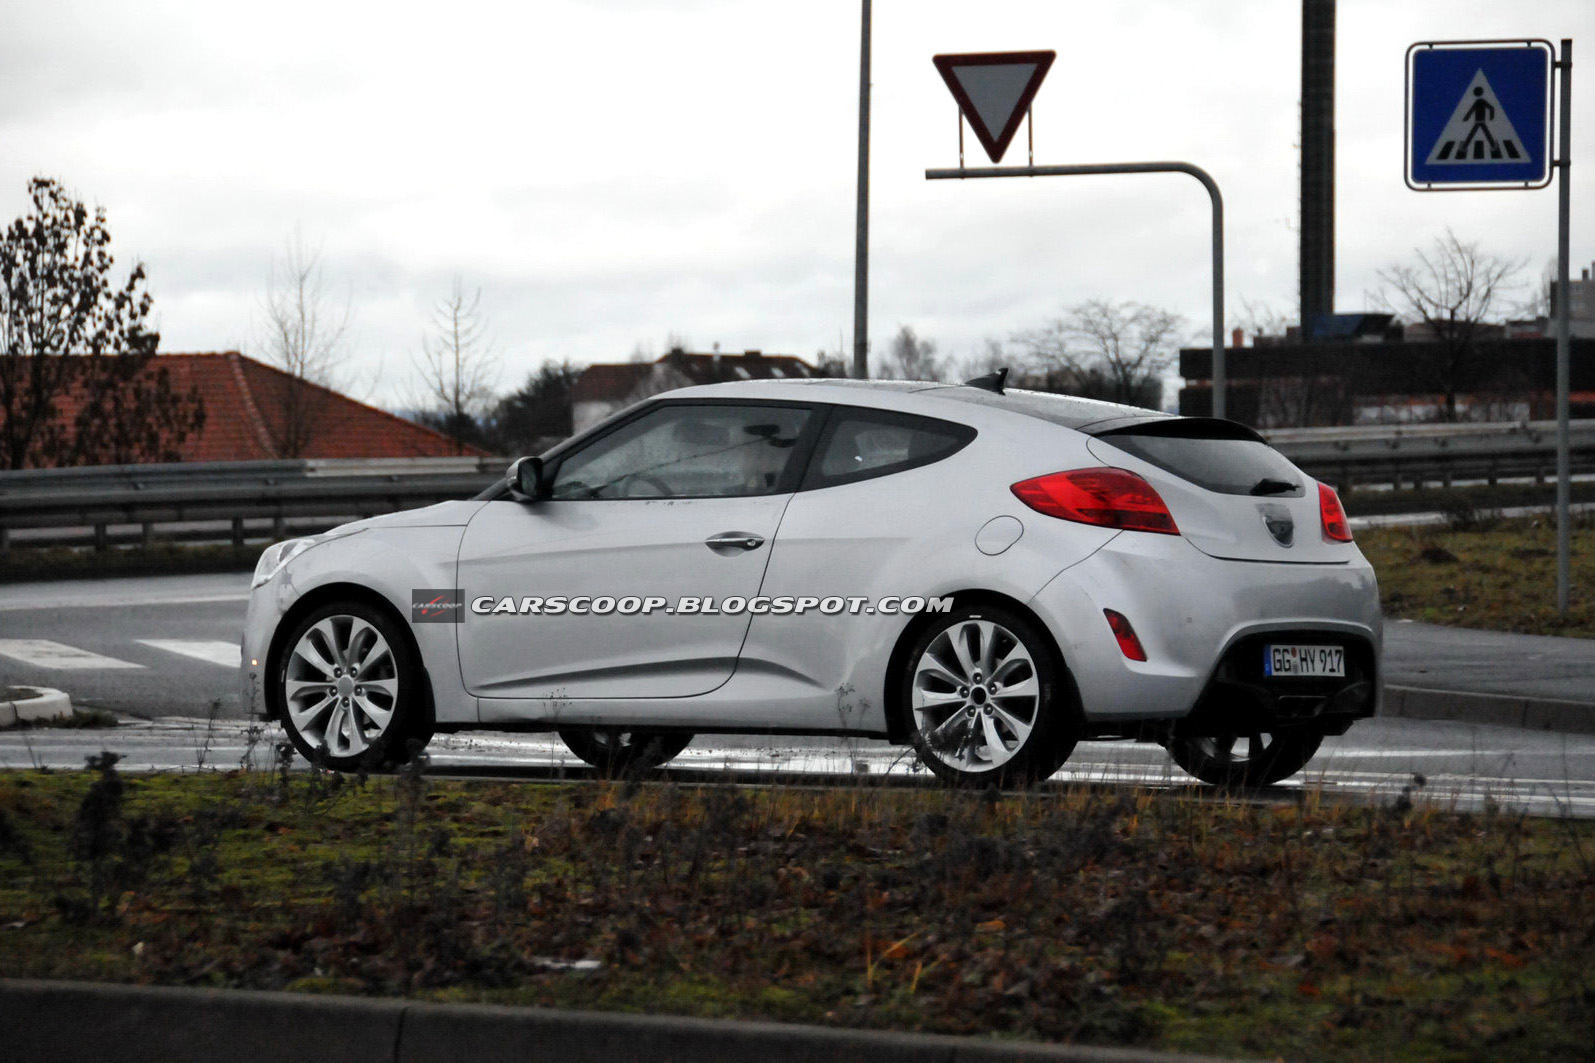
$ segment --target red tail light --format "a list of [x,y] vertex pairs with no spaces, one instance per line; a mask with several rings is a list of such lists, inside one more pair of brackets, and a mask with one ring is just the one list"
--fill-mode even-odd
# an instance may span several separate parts
[[1127,659],[1144,662],[1148,659],[1145,651],[1128,619],[1123,615],[1111,609],[1104,609],[1104,614],[1123,654]]
[[1327,485],[1319,483],[1319,492],[1321,523],[1323,535],[1326,540],[1338,542],[1351,542],[1353,538],[1342,506],[1335,491]]
[[1026,505],[1041,513],[1068,520],[1105,527],[1178,535],[1179,531],[1166,505],[1149,483],[1135,473],[1113,468],[1096,468],[1055,473],[1014,484],[1010,490]]

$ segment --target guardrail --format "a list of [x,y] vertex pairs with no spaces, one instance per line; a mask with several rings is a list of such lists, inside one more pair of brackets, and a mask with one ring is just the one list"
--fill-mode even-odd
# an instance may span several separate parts
[[[92,543],[97,550],[125,542],[151,543],[160,528],[162,538],[223,540],[241,545],[246,539],[322,530],[343,521],[472,496],[503,474],[505,459],[396,459],[157,464],[0,472],[0,550],[14,544]],[[1347,494],[1365,485],[1450,486],[1460,481],[1550,480],[1555,468],[1555,422],[1378,426],[1278,430],[1264,435],[1306,472]],[[1574,475],[1595,474],[1595,420],[1573,421],[1571,456]]]
[[473,496],[501,476],[507,463],[501,459],[447,458],[337,461],[277,461],[138,465],[0,472],[0,550],[22,540],[34,545],[91,541],[97,550],[122,541],[152,542],[158,527],[166,539],[225,539],[242,546],[246,539],[325,529],[343,521]]
[[[1542,484],[1554,476],[1556,461],[1556,426],[1554,421],[1507,423],[1392,425],[1277,430],[1263,434],[1304,471],[1348,494],[1360,485],[1388,484],[1394,487],[1436,485],[1448,487],[1459,481],[1476,481],[1493,485],[1505,479],[1529,479]],[[1573,475],[1595,474],[1595,420],[1578,420],[1570,424],[1570,456]]]

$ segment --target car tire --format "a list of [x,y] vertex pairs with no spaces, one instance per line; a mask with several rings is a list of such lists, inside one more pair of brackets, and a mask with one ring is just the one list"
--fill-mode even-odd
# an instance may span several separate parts
[[1050,777],[1065,761],[1082,734],[1079,708],[1069,696],[1050,638],[1027,618],[999,606],[970,605],[936,618],[910,646],[897,682],[908,734],[922,762],[943,780],[956,785],[1025,785]]
[[689,733],[654,731],[629,731],[618,728],[559,728],[558,735],[571,752],[607,778],[644,772],[660,767],[683,751],[694,736]]
[[295,748],[314,764],[339,771],[384,767],[408,759],[415,741],[424,746],[431,738],[429,695],[421,667],[399,622],[367,603],[338,600],[315,609],[297,622],[285,640],[277,662],[276,713]]
[[[1318,732],[1302,729],[1288,731],[1212,737],[1175,736],[1168,744],[1169,752],[1182,769],[1203,782],[1226,788],[1252,788],[1272,785],[1299,772],[1317,752],[1324,736]],[[1236,747],[1245,743],[1244,755],[1236,756]]]

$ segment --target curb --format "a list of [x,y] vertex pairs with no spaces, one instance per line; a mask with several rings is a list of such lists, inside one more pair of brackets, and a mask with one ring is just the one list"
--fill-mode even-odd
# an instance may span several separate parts
[[1595,703],[1507,695],[1476,693],[1426,688],[1385,686],[1380,716],[1402,717],[1503,726],[1522,729],[1595,734]]
[[448,1005],[278,992],[185,989],[0,979],[0,1029],[7,1030],[8,1058],[69,1063],[214,1063],[298,1063],[311,1058],[323,1063],[521,1063],[540,1059],[562,1063],[834,1063],[995,1063],[1005,1060],[1068,1063],[1213,1063],[1216,1058],[1127,1049],[1017,1043],[983,1039],[826,1028],[814,1026],[479,1005]]
[[74,711],[68,693],[53,689],[18,685],[8,689],[20,691],[33,691],[36,696],[13,701],[0,699],[0,729],[9,728],[21,722],[45,721],[70,717]]

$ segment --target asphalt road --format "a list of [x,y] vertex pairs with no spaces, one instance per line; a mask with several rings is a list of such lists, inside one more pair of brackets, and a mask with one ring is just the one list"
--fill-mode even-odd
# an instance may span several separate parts
[[[129,756],[129,767],[166,768],[237,765],[251,750],[259,765],[269,760],[276,735],[249,736],[234,686],[248,577],[228,574],[0,586],[0,682],[50,686],[69,691],[77,705],[113,710],[129,724],[114,731],[30,731],[0,735],[0,767],[39,764],[77,768],[88,754],[110,747]],[[1383,719],[1359,724],[1344,738],[1332,739],[1292,787],[1311,782],[1351,795],[1392,795],[1422,774],[1421,792],[1443,801],[1475,806],[1488,799],[1514,799],[1544,811],[1595,815],[1595,737],[1426,721]],[[1471,692],[1507,693],[1595,702],[1595,640],[1517,636],[1397,622],[1386,627],[1386,683]],[[775,771],[833,777],[861,774],[915,776],[903,751],[872,741],[700,737],[676,763],[683,768],[742,777]],[[485,733],[440,737],[430,750],[438,770],[541,776],[576,767],[554,738]],[[1180,787],[1189,783],[1160,748],[1122,743],[1084,743],[1059,778]]]
[[[144,718],[209,716],[216,701],[222,717],[242,716],[234,675],[250,578],[242,573],[0,585],[0,683],[42,685],[67,690],[76,704]],[[1397,621],[1386,627],[1386,684],[1595,702],[1595,640],[1514,635]],[[95,655],[65,659],[55,645]],[[41,640],[54,646],[31,645]]]

